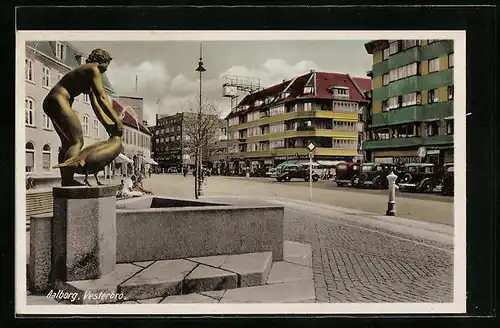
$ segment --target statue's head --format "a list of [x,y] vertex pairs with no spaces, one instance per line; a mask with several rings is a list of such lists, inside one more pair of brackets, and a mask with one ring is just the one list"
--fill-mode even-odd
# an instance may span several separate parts
[[102,49],[94,49],[90,54],[86,60],[86,63],[98,63],[98,66],[101,72],[103,72],[107,70],[108,66],[112,59],[112,58],[108,52]]

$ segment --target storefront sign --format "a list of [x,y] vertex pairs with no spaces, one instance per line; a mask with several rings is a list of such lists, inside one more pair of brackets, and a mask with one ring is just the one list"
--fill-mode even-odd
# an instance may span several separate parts
[[438,155],[440,154],[440,150],[439,149],[435,149],[433,150],[427,150],[427,155]]
[[421,162],[421,161],[420,157],[416,156],[405,156],[403,157],[394,157],[393,160],[394,163],[417,163]]

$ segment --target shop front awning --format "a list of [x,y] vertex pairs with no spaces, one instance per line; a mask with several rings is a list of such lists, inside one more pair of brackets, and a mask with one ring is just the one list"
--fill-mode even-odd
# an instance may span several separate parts
[[320,165],[325,166],[335,166],[340,163],[344,161],[331,161],[323,160],[319,160],[316,162]]
[[132,160],[123,154],[119,154],[115,159],[115,163],[125,163],[132,164],[133,162],[133,160]]

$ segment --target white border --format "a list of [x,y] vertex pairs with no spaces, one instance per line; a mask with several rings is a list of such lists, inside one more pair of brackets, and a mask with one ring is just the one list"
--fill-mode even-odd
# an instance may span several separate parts
[[[465,96],[466,92],[465,75],[465,31],[17,31],[16,36],[16,96],[16,167],[21,169],[16,170],[16,241],[15,282],[16,290],[15,305],[17,314],[160,314],[329,314],[404,314],[431,313],[466,313],[466,133]],[[454,303],[363,303],[259,304],[204,304],[134,305],[130,304],[118,305],[51,305],[44,306],[26,305],[26,278],[25,181],[24,167],[25,159],[23,152],[25,141],[24,112],[25,84],[24,75],[25,41],[46,40],[79,41],[206,41],[229,40],[240,41],[257,40],[261,41],[272,40],[364,40],[387,39],[454,39],[454,116],[455,124],[454,147],[455,176],[454,225]]]

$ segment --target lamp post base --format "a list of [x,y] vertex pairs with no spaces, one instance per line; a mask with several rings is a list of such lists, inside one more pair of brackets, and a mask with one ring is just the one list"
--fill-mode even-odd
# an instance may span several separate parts
[[389,201],[388,203],[388,207],[386,213],[387,216],[395,216],[396,214],[396,202],[394,201]]

